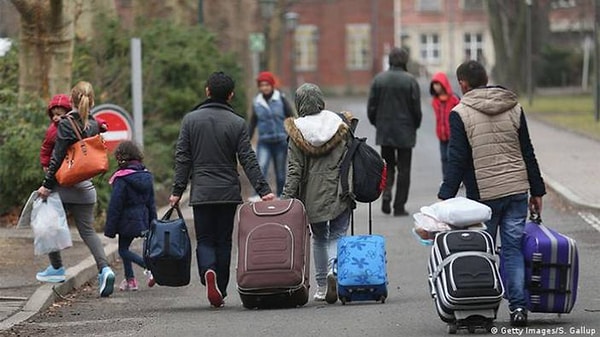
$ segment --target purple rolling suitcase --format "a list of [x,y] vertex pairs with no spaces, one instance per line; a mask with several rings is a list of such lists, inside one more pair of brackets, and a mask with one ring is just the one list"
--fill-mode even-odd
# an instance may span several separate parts
[[578,254],[575,240],[565,235],[559,233],[543,225],[540,220],[534,220],[526,223],[522,246],[525,260],[526,294],[529,304],[528,309],[532,312],[563,313],[570,313],[576,301],[579,267],[578,262]]

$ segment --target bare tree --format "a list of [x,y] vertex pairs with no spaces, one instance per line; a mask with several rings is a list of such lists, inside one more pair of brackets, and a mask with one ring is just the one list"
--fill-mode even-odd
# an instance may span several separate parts
[[98,13],[105,13],[109,15],[116,15],[114,1],[110,0],[98,0],[94,1],[82,0],[50,0],[46,1],[32,0],[10,0],[20,15],[19,90],[19,98],[21,102],[29,96],[40,97],[47,100],[51,95],[68,92],[72,85],[72,67],[74,46],[76,35],[81,39],[93,38],[94,29],[93,20]]
[[[495,67],[492,72],[495,81],[518,92],[524,91],[526,87],[526,80],[525,76],[527,64],[526,59],[526,46],[527,2],[523,0],[504,1],[500,0],[488,0],[489,21],[496,57]],[[549,32],[548,9],[548,1],[531,1],[533,39],[532,48],[533,59],[536,60]]]

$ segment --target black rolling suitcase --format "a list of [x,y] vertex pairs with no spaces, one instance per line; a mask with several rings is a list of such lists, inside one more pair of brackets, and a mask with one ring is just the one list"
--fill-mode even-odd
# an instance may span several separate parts
[[[151,271],[157,285],[176,287],[188,285],[190,281],[191,251],[191,244],[189,235],[181,211],[177,205],[169,209],[161,219],[157,219],[152,222],[149,229],[145,235],[143,251],[143,257],[147,267]],[[177,211],[178,219],[169,220],[174,209]]]
[[431,294],[434,299],[439,317],[448,324],[448,332],[452,334],[456,333],[458,329],[468,329],[470,333],[481,327],[490,331],[497,314],[504,292],[497,265],[493,240],[487,232],[478,230],[456,230],[437,234],[431,252],[428,268]]

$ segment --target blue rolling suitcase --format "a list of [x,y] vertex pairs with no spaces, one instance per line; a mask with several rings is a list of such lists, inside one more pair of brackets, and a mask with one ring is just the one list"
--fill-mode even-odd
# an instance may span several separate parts
[[338,242],[337,251],[337,285],[338,297],[342,304],[354,301],[380,301],[384,303],[388,295],[387,287],[388,281],[387,277],[385,240],[382,235],[372,235],[372,226],[371,205],[369,202],[369,235],[354,235],[354,220],[352,214],[351,233],[353,235],[340,238]]

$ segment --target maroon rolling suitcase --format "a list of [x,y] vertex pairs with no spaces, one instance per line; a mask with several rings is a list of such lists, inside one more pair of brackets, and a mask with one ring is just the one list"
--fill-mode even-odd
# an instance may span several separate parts
[[310,252],[310,234],[309,225],[304,206],[301,201],[294,199],[252,202],[245,203],[238,207],[236,218],[238,231],[237,289],[244,307],[249,308],[269,308],[302,306],[307,303],[309,290]]

